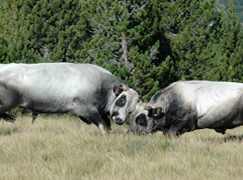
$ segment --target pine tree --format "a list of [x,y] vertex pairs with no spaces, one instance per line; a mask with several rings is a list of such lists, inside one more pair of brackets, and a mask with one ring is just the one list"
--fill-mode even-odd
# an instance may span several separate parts
[[36,2],[31,4],[34,1],[30,1],[29,6],[31,10],[28,19],[32,24],[29,29],[30,32],[32,32],[31,38],[31,43],[34,48],[36,53],[41,57],[45,58],[47,57],[53,61],[58,62],[83,62],[83,58],[84,54],[78,53],[83,47],[83,43],[89,40],[90,36],[89,29],[89,23],[84,12],[85,12],[82,8],[82,2],[78,0],[68,0],[64,1],[60,0],[55,0],[51,1],[45,0],[37,0]]
[[243,64],[242,47],[243,49],[243,29],[239,19],[236,15],[234,5],[232,0],[230,6],[225,17],[226,20],[222,28],[222,35],[219,42],[216,44],[214,44],[214,56],[212,60],[209,65],[210,68],[206,74],[206,78],[210,80],[227,81],[232,81],[243,82],[242,72]]
[[178,28],[177,32],[173,34],[169,32],[168,36],[171,40],[171,45],[173,54],[173,58],[175,59],[179,75],[181,80],[203,79],[208,58],[211,52],[207,50],[209,50],[208,46],[219,38],[220,29],[222,22],[221,15],[217,11],[214,0],[202,1],[192,0],[188,0],[183,3],[175,3],[174,11],[178,13],[174,17]]
[[25,62],[26,58],[33,59],[33,52],[28,43],[28,35],[26,27],[28,26],[28,21],[25,21],[24,9],[20,8],[22,7],[22,2],[20,1],[13,2],[9,0],[7,0],[3,3],[0,3],[0,10],[1,8],[0,15],[0,33],[1,39],[2,45],[1,43],[1,48],[4,54],[5,55],[1,57],[1,63],[21,62]]
[[8,0],[3,3],[3,12],[1,13],[2,25],[4,34],[4,38],[8,43],[7,47],[9,51],[8,56],[9,62],[17,62],[18,58],[22,62],[28,62],[28,63],[44,61],[67,62],[82,62],[85,55],[79,52],[83,47],[83,43],[89,40],[90,36],[88,19],[86,17],[82,8],[82,2],[78,0],[69,0],[65,1],[57,0],[50,1],[46,0],[14,0],[12,1]]
[[139,92],[145,95],[144,98],[150,96],[162,86],[169,83],[170,65],[169,58],[165,61],[164,61],[169,51],[167,47],[168,41],[165,37],[161,24],[162,24],[161,13],[163,2],[151,1],[139,1],[135,0],[131,1],[123,1],[119,0],[113,1],[108,0],[96,1],[90,1],[86,2],[86,8],[89,12],[94,34],[91,42],[85,45],[88,47],[87,51],[95,63],[104,67],[122,79]]
[[164,22],[164,12],[167,7],[171,5],[171,3],[168,4],[167,1],[151,1],[144,9],[143,13],[137,14],[134,19],[135,22],[138,22],[134,28],[136,29],[136,41],[133,41],[131,48],[131,52],[134,51],[134,55],[132,61],[133,65],[134,65],[132,77],[132,81],[135,89],[144,94],[144,99],[151,97],[157,90],[161,88],[166,86],[177,79],[176,74],[173,68],[174,67],[172,59],[170,58],[172,54],[171,55],[170,43],[169,39],[165,37],[166,26]]
[[[5,39],[4,38],[4,34],[3,29],[4,28],[0,27],[0,63],[3,63],[5,60],[7,55],[6,46],[7,48],[7,43]],[[3,5],[1,1],[0,3],[0,24],[4,25],[3,24],[3,18],[1,18],[3,16],[2,12],[3,14]]]
[[0,32],[0,63],[4,63],[7,55],[6,51],[7,43],[4,39],[2,34]]
[[92,41],[85,45],[89,48],[88,51],[91,59],[92,59],[98,64],[105,67],[113,69],[115,74],[114,66],[120,67],[124,66],[126,71],[130,70],[132,65],[128,53],[128,47],[133,40],[133,31],[129,28],[131,16],[132,15],[128,10],[129,5],[124,1],[109,1],[111,0],[93,1],[86,1],[86,8],[90,15],[88,15],[92,23],[93,31],[93,36]]

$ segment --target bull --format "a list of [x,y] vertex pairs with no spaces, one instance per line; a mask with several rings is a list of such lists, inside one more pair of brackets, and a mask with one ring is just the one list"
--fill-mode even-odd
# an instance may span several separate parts
[[139,102],[130,117],[130,125],[127,133],[140,134],[156,133],[158,131],[162,131],[170,137],[178,136],[186,132],[194,131],[194,130],[207,128],[212,129],[219,133],[225,134],[226,130],[241,126],[243,123],[243,83],[227,82],[197,81],[179,81],[172,84],[165,88],[160,90],[154,94],[148,103]]
[[111,128],[110,120],[107,115],[110,115],[113,120],[116,124],[122,125],[125,121],[126,116],[134,110],[139,98],[137,92],[130,88],[123,81],[106,70],[98,66],[89,64],[55,63],[41,63],[39,64],[9,64],[0,68],[0,115],[3,119],[8,120],[12,118],[6,112],[16,107],[22,107],[27,108],[36,113],[67,113],[77,117],[87,124],[95,124],[101,131],[103,135],[107,134]]

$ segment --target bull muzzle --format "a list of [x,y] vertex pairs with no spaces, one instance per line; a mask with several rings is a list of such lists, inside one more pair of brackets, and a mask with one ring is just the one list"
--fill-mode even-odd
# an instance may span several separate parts
[[115,123],[119,125],[125,124],[124,123],[125,121],[121,119],[121,118],[117,116],[113,116],[112,118]]
[[117,124],[120,125],[124,124],[125,120],[122,119],[117,111],[113,113],[112,116],[113,121]]

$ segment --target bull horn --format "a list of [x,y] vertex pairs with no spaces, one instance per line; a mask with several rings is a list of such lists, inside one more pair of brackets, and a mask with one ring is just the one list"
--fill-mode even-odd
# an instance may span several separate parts
[[139,99],[137,104],[142,104],[144,103],[140,100],[142,99]]
[[125,91],[129,89],[128,88],[121,84],[119,85],[120,89],[121,89]]
[[146,98],[145,100],[145,104],[146,102],[148,104],[150,100],[150,98]]
[[149,111],[153,109],[151,106],[146,106],[145,105],[144,110],[148,110]]

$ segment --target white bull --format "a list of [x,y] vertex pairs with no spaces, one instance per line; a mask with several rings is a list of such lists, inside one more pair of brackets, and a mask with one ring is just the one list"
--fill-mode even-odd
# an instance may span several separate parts
[[137,102],[139,98],[137,92],[130,88],[121,80],[106,70],[95,65],[87,64],[55,63],[44,63],[40,64],[10,64],[0,67],[0,116],[4,119],[11,119],[11,117],[5,112],[15,107],[23,107],[28,108],[35,112],[42,113],[68,113],[77,117],[86,123],[89,124],[93,123],[100,128],[101,132],[105,135],[110,129],[110,119],[106,116],[110,114],[112,119],[119,125],[123,124],[127,115],[134,110]]
[[192,131],[198,129],[208,128],[213,129],[217,132],[224,134],[226,130],[234,128],[243,124],[243,83],[223,82],[197,81],[179,81],[181,82],[176,82],[165,88],[160,90],[153,95],[149,103],[143,103],[141,102],[137,104],[136,109],[131,115],[130,126],[128,132],[136,134],[137,133],[154,133],[157,131],[162,131],[166,133],[170,136],[176,136],[184,133],[185,132]]

